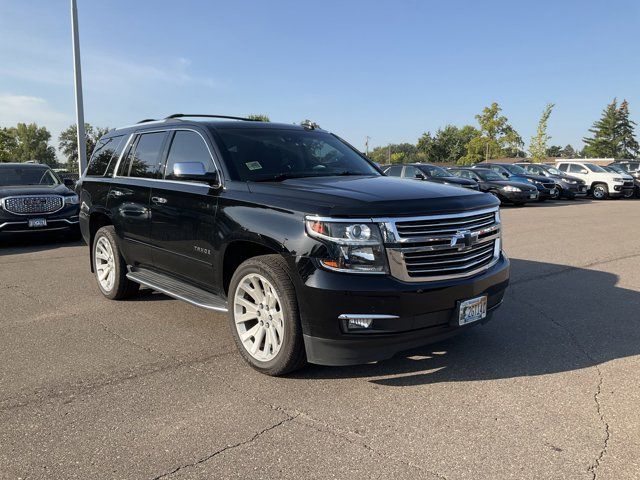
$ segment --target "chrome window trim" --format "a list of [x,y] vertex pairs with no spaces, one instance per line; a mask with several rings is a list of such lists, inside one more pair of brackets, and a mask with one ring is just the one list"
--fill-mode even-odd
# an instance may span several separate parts
[[223,187],[223,178],[222,171],[216,160],[206,139],[198,130],[181,126],[181,127],[152,130],[147,130],[131,133],[115,167],[112,178],[132,178],[160,182],[164,182],[188,185],[199,185],[199,182],[189,181],[183,181],[160,179],[151,179],[140,177],[121,176],[117,174],[121,162],[125,153],[130,146],[133,139],[136,135],[141,135],[149,133],[161,133],[159,132],[169,133],[177,131],[190,131],[199,135],[204,143],[210,156],[216,172],[218,175],[218,183],[215,185],[200,184],[208,188],[219,188]]
[[[5,197],[0,200],[0,207],[4,210],[14,215],[19,215],[23,216],[28,215],[50,215],[58,212],[65,207],[65,196],[61,195],[49,194],[33,194],[29,195],[17,195]],[[6,200],[24,198],[29,198],[31,197],[40,197],[59,198],[61,201],[61,206],[56,210],[48,212],[19,213],[13,212],[7,209],[5,205]]]

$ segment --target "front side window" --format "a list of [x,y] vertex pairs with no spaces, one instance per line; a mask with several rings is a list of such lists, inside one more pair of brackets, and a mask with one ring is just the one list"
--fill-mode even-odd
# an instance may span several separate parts
[[569,164],[569,172],[574,173],[583,173],[584,167],[580,165],[575,164],[571,164],[570,166]]
[[403,175],[405,178],[414,179],[418,177],[416,177],[418,170],[413,166],[405,166],[404,172]]
[[54,186],[60,184],[60,182],[55,174],[48,168],[25,167],[18,165],[16,166],[0,166],[0,186],[18,186],[35,185]]
[[586,163],[584,164],[590,171],[598,173],[606,172],[604,169],[597,165],[590,163]]
[[215,132],[219,138],[221,150],[230,171],[231,177],[243,181],[277,181],[292,178],[314,177],[319,176],[357,175],[380,176],[379,171],[360,154],[332,135],[324,132],[288,129],[232,128],[230,129],[219,129]]
[[215,168],[209,151],[202,137],[197,133],[193,131],[179,130],[175,134],[171,143],[164,172],[164,178],[170,180],[177,180],[173,173],[173,166],[177,163],[183,163],[198,162],[203,164],[206,172],[214,172]]
[[129,176],[133,177],[150,178],[154,178],[158,168],[162,147],[166,136],[166,132],[155,132],[140,135],[136,144],[130,155]]
[[441,167],[429,165],[424,165],[419,168],[428,176],[431,177],[446,177],[450,175],[448,171]]
[[525,175],[528,173],[525,169],[518,165],[513,164],[511,165],[505,165],[503,168],[507,170],[510,173],[514,175]]
[[400,177],[402,172],[402,165],[394,165],[389,167],[389,168],[385,170],[385,174],[389,176]]
[[568,165],[566,164],[560,164],[558,167],[559,170],[563,172],[567,172],[568,170]]

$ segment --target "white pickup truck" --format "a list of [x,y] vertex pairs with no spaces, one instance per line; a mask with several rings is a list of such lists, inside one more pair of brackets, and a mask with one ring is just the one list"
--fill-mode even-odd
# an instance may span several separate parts
[[634,186],[633,182],[619,174],[611,173],[606,171],[598,165],[586,161],[564,160],[560,160],[556,162],[556,168],[570,175],[583,179],[586,183],[592,196],[596,199],[601,200],[611,197],[619,197],[627,195],[629,190],[633,191]]

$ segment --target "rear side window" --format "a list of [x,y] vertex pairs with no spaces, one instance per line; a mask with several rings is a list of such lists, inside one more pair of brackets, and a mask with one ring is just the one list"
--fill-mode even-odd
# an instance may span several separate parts
[[132,177],[149,178],[155,178],[158,168],[163,145],[166,136],[166,132],[155,132],[140,135],[132,152],[129,156],[130,162],[128,175]]
[[393,165],[386,170],[385,173],[390,176],[400,177],[402,172],[402,165]]
[[114,136],[116,137],[105,138],[101,139],[95,147],[85,174],[88,176],[105,176],[112,172],[116,161],[124,145],[122,145],[124,136]]
[[173,175],[173,167],[176,163],[197,162],[202,163],[205,167],[205,171],[210,172],[214,172],[215,168],[209,151],[202,137],[197,132],[182,130],[177,130],[171,143],[164,172],[164,178],[169,180],[176,179]]

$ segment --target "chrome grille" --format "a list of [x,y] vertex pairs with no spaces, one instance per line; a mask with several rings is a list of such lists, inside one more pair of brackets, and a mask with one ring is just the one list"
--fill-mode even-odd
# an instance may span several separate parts
[[483,272],[496,262],[499,257],[501,248],[501,238],[499,213],[497,209],[490,209],[447,215],[437,215],[409,218],[379,219],[384,236],[391,274],[398,279],[409,282],[433,281],[472,276]]
[[626,187],[633,187],[633,181],[624,181],[623,186]]
[[64,203],[63,197],[55,195],[39,195],[37,196],[23,196],[7,197],[2,200],[2,207],[8,212],[20,215],[36,214],[49,213],[53,213],[59,210],[63,207]]

